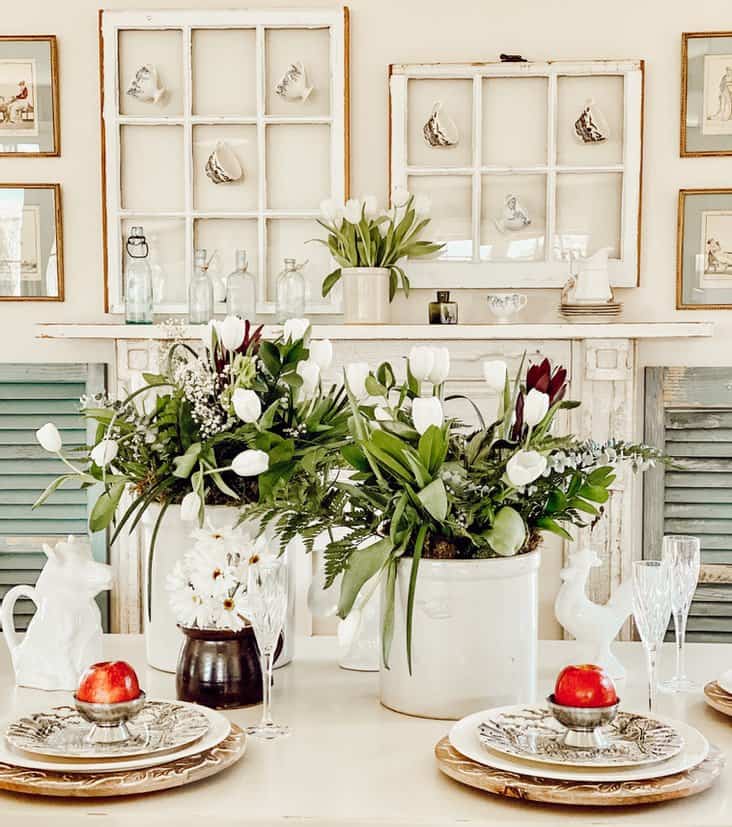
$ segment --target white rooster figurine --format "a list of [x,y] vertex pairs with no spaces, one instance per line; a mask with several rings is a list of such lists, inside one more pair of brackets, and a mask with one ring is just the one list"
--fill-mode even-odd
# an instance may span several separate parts
[[591,569],[601,565],[601,560],[593,550],[587,548],[570,553],[568,566],[560,572],[562,583],[555,602],[555,615],[560,624],[579,642],[593,646],[595,651],[592,662],[606,669],[613,679],[623,679],[626,675],[626,670],[613,654],[609,646],[632,611],[632,584],[628,582],[622,584],[605,605],[595,604],[586,596],[586,585]]

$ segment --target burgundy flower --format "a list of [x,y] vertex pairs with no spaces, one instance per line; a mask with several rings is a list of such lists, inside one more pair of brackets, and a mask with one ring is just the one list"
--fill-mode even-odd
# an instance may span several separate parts
[[567,371],[561,366],[557,366],[553,372],[549,361],[546,357],[540,364],[530,366],[527,372],[526,386],[527,392],[534,389],[549,395],[550,406],[563,398],[566,391],[566,381]]
[[511,432],[511,439],[515,441],[520,440],[523,431],[524,423],[523,413],[524,409],[524,397],[523,393],[519,393],[517,397],[515,409],[515,417],[513,426]]

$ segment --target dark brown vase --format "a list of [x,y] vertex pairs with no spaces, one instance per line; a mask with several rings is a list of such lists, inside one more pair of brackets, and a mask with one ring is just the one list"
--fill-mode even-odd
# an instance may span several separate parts
[[[176,675],[177,697],[182,700],[198,703],[216,709],[234,708],[254,705],[262,702],[262,677],[259,654],[253,629],[249,627],[239,630],[187,628],[180,626],[185,638],[178,661]],[[281,636],[276,652],[278,655],[282,645]]]

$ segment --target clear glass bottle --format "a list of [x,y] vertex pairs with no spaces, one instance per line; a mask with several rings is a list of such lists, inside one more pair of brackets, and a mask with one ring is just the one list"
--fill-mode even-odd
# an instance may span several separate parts
[[249,271],[246,250],[237,248],[235,255],[235,268],[228,276],[226,282],[226,309],[227,315],[233,315],[254,322],[256,317],[256,280],[254,274]]
[[167,272],[160,262],[159,254],[158,237],[152,233],[149,237],[149,254],[148,259],[151,271],[152,279],[153,299],[155,307],[165,303],[166,298]]
[[214,308],[214,301],[213,286],[208,274],[205,249],[196,249],[194,255],[194,272],[189,287],[189,323],[194,324],[206,324],[213,318]]
[[306,264],[297,265],[295,259],[284,258],[284,268],[277,277],[276,286],[276,319],[280,324],[291,318],[302,318],[305,313],[306,285],[302,270]]
[[148,259],[149,249],[142,226],[132,226],[126,245],[125,278],[124,284],[125,300],[125,320],[127,324],[153,324],[153,297],[152,274]]

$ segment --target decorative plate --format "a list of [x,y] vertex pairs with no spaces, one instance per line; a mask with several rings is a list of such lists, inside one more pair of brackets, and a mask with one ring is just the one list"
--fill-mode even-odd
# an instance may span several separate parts
[[195,705],[164,701],[147,701],[142,710],[128,725],[132,737],[125,742],[106,744],[88,743],[84,740],[90,726],[72,706],[62,706],[22,718],[10,724],[6,729],[5,738],[12,747],[37,754],[75,758],[115,758],[125,756],[140,755],[172,750],[197,740],[209,730],[209,720]]
[[493,769],[525,775],[538,775],[546,779],[566,781],[597,782],[622,782],[664,777],[691,769],[705,760],[709,752],[709,743],[703,734],[688,724],[681,721],[668,721],[680,734],[684,742],[682,750],[670,759],[655,764],[627,767],[570,767],[530,762],[486,749],[480,742],[477,729],[491,711],[475,713],[454,724],[449,734],[450,744],[460,753],[470,760]]
[[0,764],[6,764],[33,770],[39,770],[58,773],[89,773],[118,772],[145,769],[189,757],[213,748],[223,741],[231,732],[231,723],[221,712],[205,707],[195,707],[209,720],[209,729],[200,739],[171,751],[119,758],[88,759],[38,755],[11,747],[4,739],[0,738]]
[[705,702],[714,709],[725,715],[732,716],[732,695],[719,685],[719,681],[714,681],[705,685],[704,690]]
[[448,738],[443,738],[434,748],[439,769],[449,777],[465,785],[498,795],[519,800],[578,806],[629,806],[654,803],[689,797],[708,789],[720,775],[725,763],[724,754],[713,746],[706,759],[692,769],[663,778],[622,782],[584,782],[551,780],[540,777],[496,770],[474,762],[460,754],[449,742]]
[[528,761],[576,766],[606,767],[639,765],[653,763],[668,759],[680,752],[683,746],[683,739],[672,726],[658,719],[622,712],[604,730],[611,745],[601,749],[567,747],[561,743],[560,737],[565,731],[546,708],[526,706],[512,706],[492,710],[478,727],[479,738],[486,748]]

